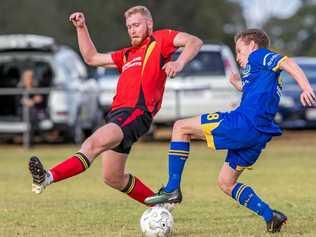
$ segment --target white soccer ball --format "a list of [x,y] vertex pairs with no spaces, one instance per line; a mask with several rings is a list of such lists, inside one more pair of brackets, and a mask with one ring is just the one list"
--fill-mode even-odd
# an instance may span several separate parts
[[140,220],[140,225],[142,233],[147,237],[166,237],[171,235],[172,230],[174,222],[172,214],[165,208],[163,207],[158,206],[154,206],[145,210]]

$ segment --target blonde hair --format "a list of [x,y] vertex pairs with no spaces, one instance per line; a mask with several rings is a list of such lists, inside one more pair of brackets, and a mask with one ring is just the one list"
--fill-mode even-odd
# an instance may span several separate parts
[[150,11],[149,11],[147,7],[140,5],[138,6],[136,6],[132,7],[125,11],[124,15],[125,17],[125,19],[129,17],[134,14],[139,13],[143,16],[151,20],[152,20],[152,16]]

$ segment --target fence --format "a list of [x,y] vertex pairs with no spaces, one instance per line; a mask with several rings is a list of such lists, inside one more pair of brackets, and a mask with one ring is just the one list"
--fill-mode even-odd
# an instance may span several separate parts
[[[31,145],[31,139],[32,139],[30,134],[31,130],[30,115],[30,108],[27,106],[21,103],[23,109],[22,110],[22,121],[20,122],[6,121],[0,121],[0,133],[23,133],[23,146],[28,149]],[[49,93],[51,89],[49,88],[35,88],[27,90],[22,88],[1,88],[0,91],[0,96],[7,96],[11,95],[14,96],[21,95],[23,100],[23,98],[28,98],[28,96],[32,94],[41,95],[49,94]]]
[[[164,103],[171,108],[171,112],[162,107],[162,108],[155,118],[154,122],[171,122],[184,117],[195,116],[203,112],[212,112],[213,110],[210,111],[210,103],[207,101],[202,101],[206,99],[202,95],[207,93],[208,95],[216,93],[227,94],[229,95],[219,99],[226,103],[228,97],[234,98],[239,98],[239,95],[233,90],[228,88],[216,89],[213,90],[210,86],[202,85],[204,86],[196,85],[192,88],[192,85],[185,87],[183,85],[180,87],[166,88],[166,93],[170,93],[174,96],[169,97],[165,95],[164,99]],[[28,149],[31,145],[31,124],[29,107],[24,105],[23,109],[21,122],[3,121],[0,120],[0,133],[23,133],[23,146]],[[34,88],[30,90],[26,90],[21,88],[0,88],[0,96],[13,95],[20,95],[26,99],[31,94],[35,94],[48,95],[52,90],[52,88]],[[110,107],[112,102],[112,98],[115,90],[109,89],[110,90],[102,89],[98,92],[102,92],[98,95],[101,102],[101,106]],[[106,94],[106,102],[102,103],[102,94]],[[194,103],[194,110],[190,110],[190,106],[187,105],[192,103]],[[196,95],[190,97],[193,93]],[[218,107],[223,108],[219,104]],[[57,90],[55,87],[53,91]],[[194,97],[194,101],[191,99]],[[197,107],[199,111],[196,110]]]

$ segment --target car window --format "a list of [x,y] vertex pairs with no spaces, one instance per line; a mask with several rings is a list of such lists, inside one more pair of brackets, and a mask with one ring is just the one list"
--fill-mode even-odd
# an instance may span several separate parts
[[[189,76],[194,75],[192,76],[201,75],[225,75],[225,68],[224,61],[223,61],[221,53],[218,51],[205,51],[203,52],[199,52],[197,56],[190,62],[187,64],[181,73],[178,74],[183,76],[184,75]],[[175,60],[179,57],[180,53],[181,52],[176,52],[173,56],[173,60]]]
[[[312,84],[316,84],[316,64],[299,64],[299,65],[302,69],[309,80]],[[287,72],[283,71],[281,74],[281,78],[282,78],[285,85],[289,84],[296,84],[296,82]]]

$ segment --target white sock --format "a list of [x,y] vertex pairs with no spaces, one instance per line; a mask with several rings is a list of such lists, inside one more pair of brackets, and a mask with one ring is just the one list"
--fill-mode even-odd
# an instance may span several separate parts
[[49,171],[47,171],[45,180],[45,184],[48,185],[52,183],[53,183],[53,176],[51,172]]

